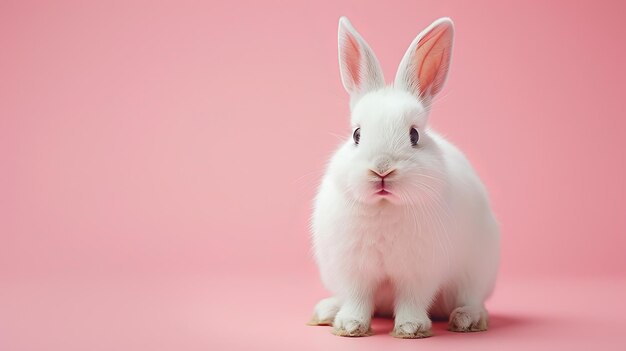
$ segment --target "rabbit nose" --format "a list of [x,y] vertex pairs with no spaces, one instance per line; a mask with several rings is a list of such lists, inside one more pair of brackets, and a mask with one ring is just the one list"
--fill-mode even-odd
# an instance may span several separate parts
[[386,170],[383,172],[379,171],[381,170],[376,170],[370,169],[369,171],[373,174],[383,179],[388,176],[395,172],[395,169],[392,169]]
[[379,157],[374,163],[374,167],[370,170],[374,173],[380,177],[383,178],[396,170],[392,168],[391,160],[387,157]]

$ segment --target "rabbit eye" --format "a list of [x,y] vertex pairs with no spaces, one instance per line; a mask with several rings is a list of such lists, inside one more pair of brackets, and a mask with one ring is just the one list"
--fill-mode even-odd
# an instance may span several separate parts
[[410,133],[410,140],[412,145],[415,146],[416,146],[419,140],[419,135],[418,131],[414,128],[411,128]]
[[360,140],[360,128],[358,128],[354,131],[353,136],[354,143],[358,145]]

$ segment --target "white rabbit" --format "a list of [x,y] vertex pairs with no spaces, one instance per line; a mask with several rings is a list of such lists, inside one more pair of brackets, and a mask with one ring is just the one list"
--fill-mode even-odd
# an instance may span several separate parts
[[427,121],[432,99],[443,87],[450,63],[454,27],[448,17],[437,20],[417,36],[402,59],[393,86],[385,86],[382,72],[374,53],[346,18],[339,20],[339,55],[342,83],[350,95],[352,134],[339,148],[331,159],[315,200],[312,225],[314,251],[324,285],[335,295],[318,302],[310,325],[333,325],[333,333],[342,336],[363,336],[371,334],[370,323],[373,313],[395,315],[393,336],[403,338],[420,338],[432,335],[430,318],[449,318],[449,330],[462,332],[487,330],[488,316],[483,303],[493,290],[499,259],[499,228],[491,209],[485,188],[463,153],[428,127]]

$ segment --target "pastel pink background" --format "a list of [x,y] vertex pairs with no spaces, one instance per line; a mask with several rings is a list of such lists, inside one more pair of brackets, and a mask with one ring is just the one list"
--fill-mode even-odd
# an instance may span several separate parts
[[[622,349],[626,290],[626,156],[626,104],[625,2],[615,1],[329,1],[325,2],[57,1],[5,1],[0,2],[0,350],[227,349],[415,348],[420,344],[443,349],[553,348],[584,349],[600,344],[606,349]],[[488,186],[503,233],[501,279],[491,303],[492,330],[483,334],[452,335],[437,323],[434,338],[403,342],[387,336],[391,321],[375,321],[376,337],[354,340],[333,337],[326,328],[304,327],[314,303],[325,295],[309,250],[308,220],[311,200],[328,156],[348,130],[348,98],[338,76],[336,26],[340,15],[347,15],[377,53],[389,82],[410,41],[435,18],[449,15],[456,23],[456,40],[450,77],[432,112],[431,123],[464,150]]]

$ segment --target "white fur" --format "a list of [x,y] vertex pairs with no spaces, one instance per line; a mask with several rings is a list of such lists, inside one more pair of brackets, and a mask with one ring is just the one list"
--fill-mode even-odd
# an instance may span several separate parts
[[[430,335],[431,323],[429,316],[450,317],[450,329],[457,331],[485,330],[487,315],[483,305],[494,285],[499,258],[499,228],[490,207],[485,188],[465,156],[453,145],[428,127],[427,120],[434,91],[439,91],[446,77],[452,40],[452,22],[448,19],[440,19],[420,34],[403,59],[394,86],[381,86],[382,73],[373,52],[346,19],[340,19],[339,42],[342,80],[351,97],[352,129],[361,128],[361,142],[356,146],[351,135],[339,148],[331,159],[315,200],[312,225],[314,251],[323,283],[335,296],[318,304],[314,317],[320,320],[333,320],[334,332],[339,335],[355,336],[368,335],[371,317],[374,312],[395,315],[394,337],[422,337]],[[434,71],[415,73],[415,65],[431,57],[421,57],[417,47],[420,38],[434,30],[448,31],[435,49],[427,51],[429,56],[444,52],[449,56],[435,60],[436,65],[420,65]],[[386,186],[392,194],[383,196],[374,193],[379,180],[370,170],[384,172],[394,169],[393,173],[385,179]],[[346,34],[357,39],[358,51],[344,53]],[[418,147],[411,146],[409,134],[411,127],[415,127],[420,135]],[[350,64],[357,64],[360,69],[347,69]]]

